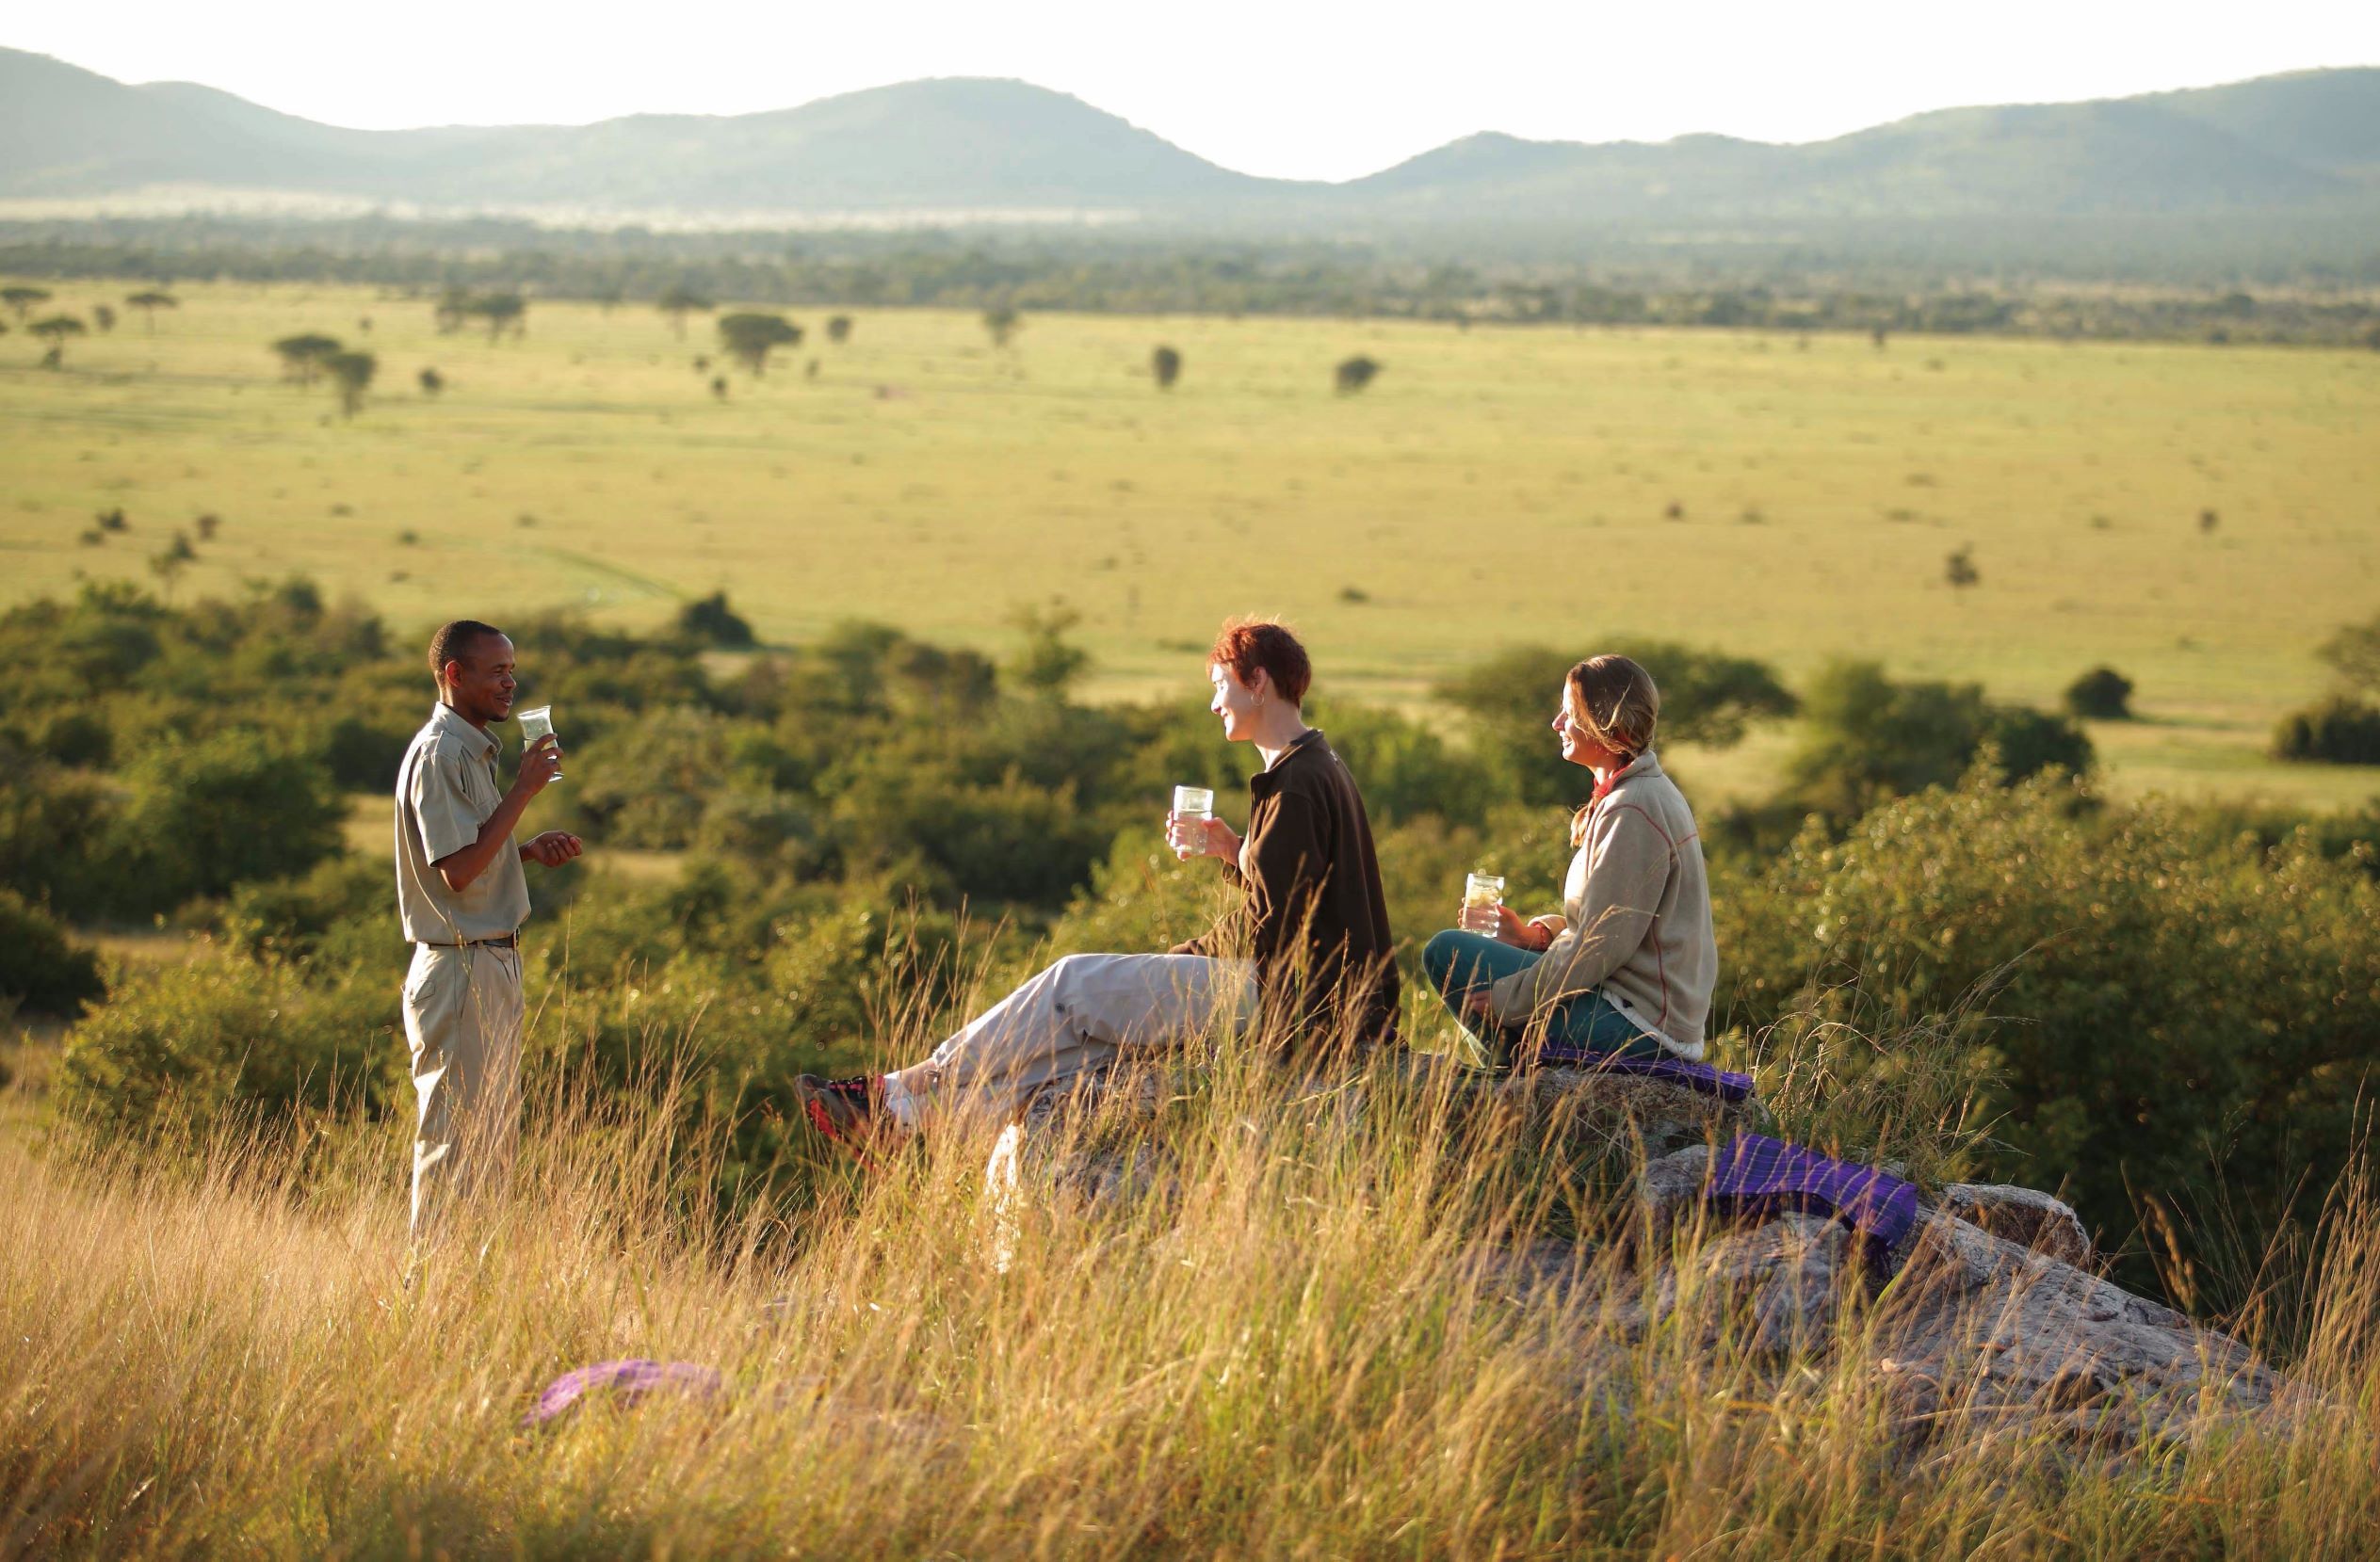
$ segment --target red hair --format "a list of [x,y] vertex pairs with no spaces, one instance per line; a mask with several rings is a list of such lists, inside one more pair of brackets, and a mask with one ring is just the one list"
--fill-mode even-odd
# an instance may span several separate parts
[[1227,620],[1208,654],[1211,663],[1228,668],[1244,687],[1251,684],[1259,668],[1270,676],[1274,691],[1290,704],[1301,704],[1312,680],[1311,663],[1304,649],[1292,633],[1278,621],[1250,618]]

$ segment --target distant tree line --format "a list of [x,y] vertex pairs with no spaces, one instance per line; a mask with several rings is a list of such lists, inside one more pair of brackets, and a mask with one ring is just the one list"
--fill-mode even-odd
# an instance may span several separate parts
[[371,285],[433,299],[448,330],[477,324],[494,337],[520,330],[529,298],[642,301],[676,325],[723,300],[801,307],[948,306],[992,314],[1046,310],[1360,316],[1438,320],[1456,325],[1663,326],[1869,334],[1884,348],[1898,332],[2380,346],[2380,276],[2322,275],[2242,284],[2237,278],[2120,290],[2047,281],[2017,272],[1994,282],[1986,266],[1954,272],[1922,266],[1850,268],[1788,260],[1617,266],[1579,261],[1452,265],[1348,244],[1108,243],[1053,238],[994,240],[934,233],[890,235],[551,232],[513,223],[247,223],[192,219],[0,225],[0,273],[57,279],[122,278],[160,287],[196,279]]

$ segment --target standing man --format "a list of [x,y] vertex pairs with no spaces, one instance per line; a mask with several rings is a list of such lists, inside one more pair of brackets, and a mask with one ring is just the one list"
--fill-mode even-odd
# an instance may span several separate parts
[[398,902],[405,937],[416,946],[404,990],[404,1017],[419,1108],[413,1159],[412,1231],[416,1242],[434,1234],[443,1214],[456,1201],[501,1184],[518,1135],[523,1002],[518,930],[530,911],[523,862],[559,867],[581,854],[580,840],[554,830],[516,846],[513,833],[528,804],[559,772],[558,741],[549,734],[526,750],[510,789],[497,784],[498,739],[487,728],[509,716],[516,684],[513,645],[500,631],[477,620],[456,620],[435,631],[429,656],[440,700],[406,752],[396,788],[396,864]]

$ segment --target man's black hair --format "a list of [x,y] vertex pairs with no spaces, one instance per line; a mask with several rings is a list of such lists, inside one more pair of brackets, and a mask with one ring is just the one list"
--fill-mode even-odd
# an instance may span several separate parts
[[468,662],[471,650],[481,637],[501,636],[502,632],[492,625],[478,620],[459,620],[444,624],[434,632],[429,644],[429,658],[433,677],[443,682],[445,666],[453,661]]

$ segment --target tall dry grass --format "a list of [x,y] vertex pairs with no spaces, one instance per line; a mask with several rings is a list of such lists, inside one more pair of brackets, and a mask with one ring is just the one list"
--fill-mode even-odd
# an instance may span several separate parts
[[[1764,1347],[1738,1295],[1680,1263],[1669,1296],[1613,1168],[1582,1156],[1562,1124],[1468,1107],[1423,1075],[1384,1064],[1334,1086],[1221,1056],[1161,1116],[1176,1162],[1170,1192],[1097,1210],[1036,1203],[1035,1217],[993,1231],[980,1139],[954,1131],[866,1174],[832,1175],[804,1202],[720,1214],[699,1186],[714,1135],[682,1130],[665,1081],[634,1110],[554,1095],[539,1102],[510,1194],[458,1228],[405,1284],[402,1125],[224,1135],[195,1159],[127,1146],[0,1144],[0,1554],[74,1555],[2369,1555],[2380,1526],[2380,1225],[2367,1204],[2334,1209],[2294,1376],[2310,1392],[2296,1409],[2242,1421],[2209,1408],[2190,1429],[2112,1458],[2014,1418],[1944,1416],[1931,1439],[1905,1435],[1858,1296],[1821,1348]],[[696,1361],[725,1371],[729,1396],[588,1408],[545,1432],[521,1425],[539,1385],[571,1366],[620,1355]],[[1072,1131],[1112,1137],[1137,1130],[1093,1117]]]

